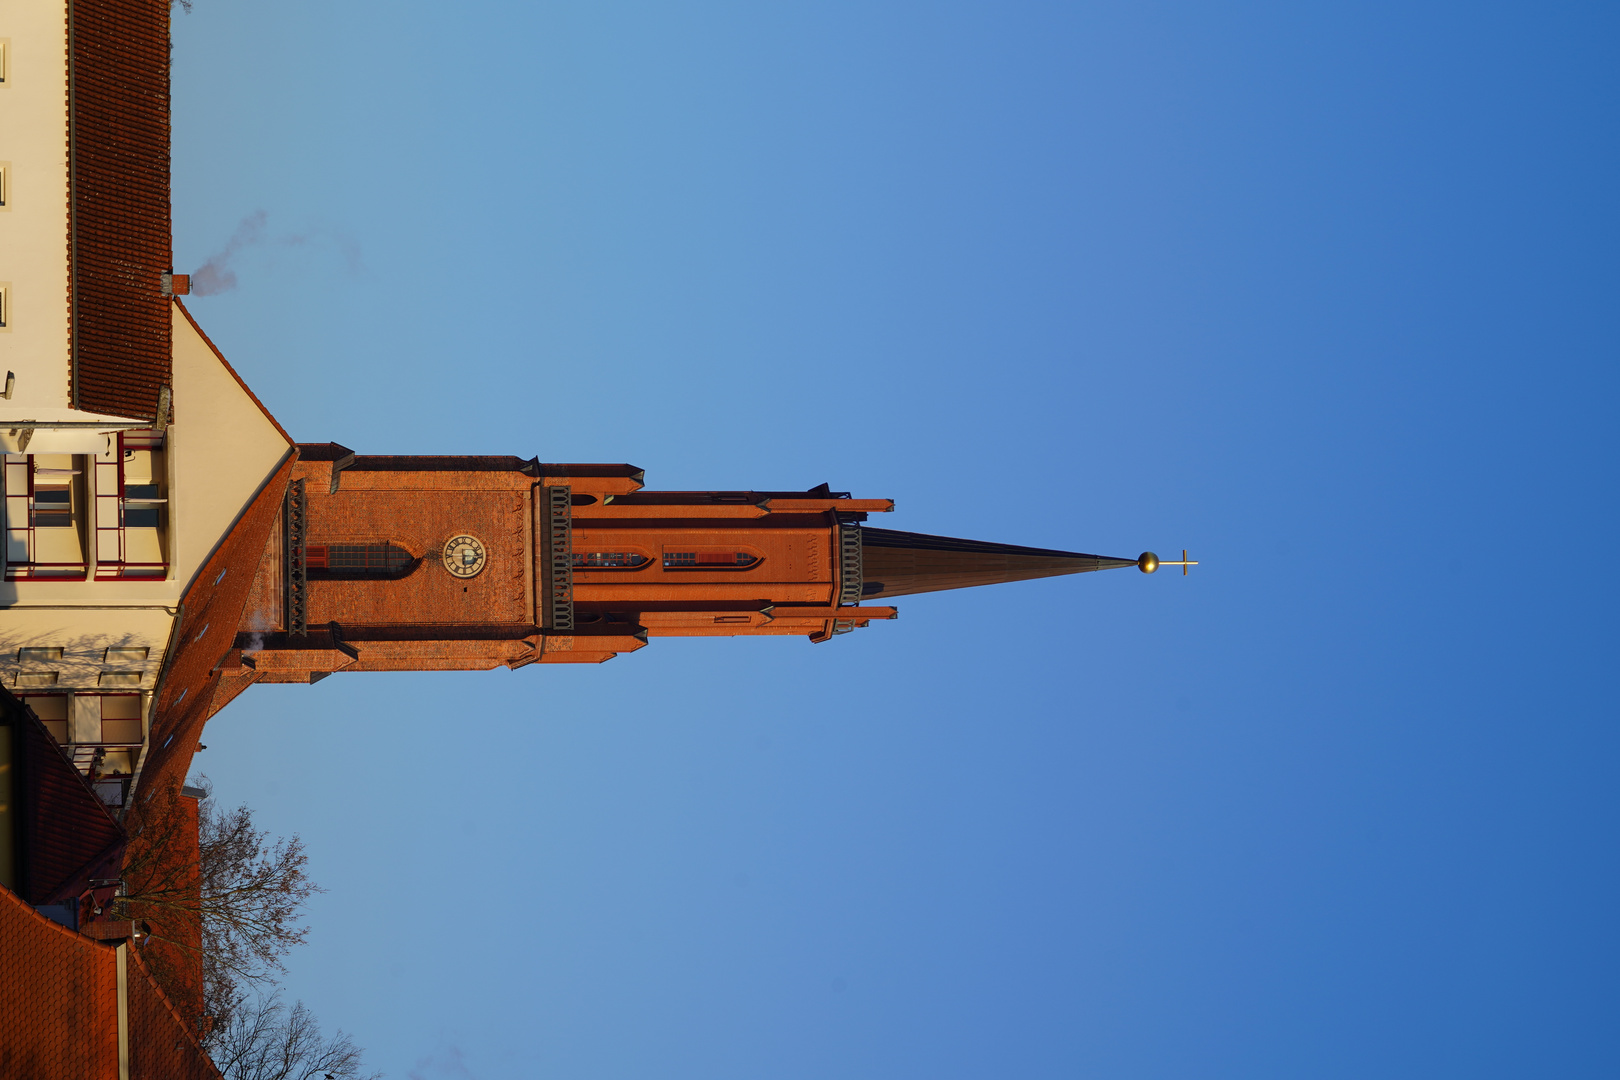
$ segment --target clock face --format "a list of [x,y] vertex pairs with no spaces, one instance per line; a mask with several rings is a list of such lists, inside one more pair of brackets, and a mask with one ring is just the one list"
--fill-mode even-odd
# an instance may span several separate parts
[[443,550],[443,562],[447,570],[457,578],[470,578],[476,575],[485,567],[487,560],[487,552],[481,541],[472,536],[463,534],[451,538],[446,544]]

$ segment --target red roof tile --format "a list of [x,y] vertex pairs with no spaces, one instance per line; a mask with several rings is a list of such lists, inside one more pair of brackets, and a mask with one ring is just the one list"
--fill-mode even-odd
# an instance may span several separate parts
[[[203,1013],[204,1003],[200,890],[199,801],[172,788],[157,799],[141,804],[139,817],[131,819],[135,834],[130,845],[130,860],[124,867],[124,877],[134,898],[129,903],[131,914],[149,925],[151,933],[143,948],[148,971],[164,990],[173,1009],[193,1031]],[[167,894],[161,903],[142,902],[141,895],[154,888]]]
[[160,791],[165,784],[184,782],[205,722],[216,711],[213,706],[220,674],[218,664],[235,643],[236,632],[263,553],[279,515],[297,457],[292,452],[241,516],[185,592],[172,644],[173,660],[161,679],[145,758],[137,780],[138,793]]
[[[41,916],[13,892],[0,887],[0,1078],[112,1078],[119,1075],[118,961],[116,948],[68,930]],[[220,1076],[193,1033],[151,977],[138,948],[129,948],[126,975],[131,1076],[185,1080],[219,1080]]]
[[116,877],[126,839],[123,829],[64,754],[31,710],[0,687],[0,708],[14,735],[17,793],[15,812],[19,820],[18,892],[31,904],[49,904],[76,897],[89,888],[88,879]]
[[148,1077],[166,1080],[219,1080],[220,1074],[201,1048],[195,1033],[172,1001],[160,989],[139,952],[131,949],[127,981],[130,1036],[131,1077]]
[[70,390],[74,406],[96,412],[147,419],[156,416],[160,386],[172,385],[170,301],[161,294],[161,275],[172,269],[169,134],[169,5],[167,0],[75,0],[70,11],[69,142],[72,347]]
[[14,893],[0,887],[0,1077],[117,1077],[118,1069],[116,956],[114,949],[59,926],[40,915]]

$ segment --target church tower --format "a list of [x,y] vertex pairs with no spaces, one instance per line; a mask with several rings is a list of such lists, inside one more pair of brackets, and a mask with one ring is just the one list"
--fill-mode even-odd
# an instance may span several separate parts
[[802,491],[646,491],[641,470],[627,465],[546,464],[509,457],[403,457],[358,455],[337,444],[302,444],[290,474],[278,522],[271,528],[225,674],[265,682],[309,682],[336,671],[483,669],[545,663],[594,663],[641,648],[656,636],[800,635],[818,643],[897,614],[889,599],[914,593],[1133,566],[1147,569],[1147,561],[997,544],[868,527],[868,515],[893,511],[891,499],[858,500],[824,486]]

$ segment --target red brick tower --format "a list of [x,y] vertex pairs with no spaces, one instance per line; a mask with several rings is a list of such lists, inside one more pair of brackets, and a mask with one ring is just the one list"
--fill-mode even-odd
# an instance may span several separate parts
[[911,593],[1138,565],[1135,561],[862,527],[867,514],[893,510],[891,500],[857,500],[831,490],[662,492],[642,490],[642,471],[628,465],[549,465],[507,457],[361,457],[336,444],[301,445],[282,513],[258,570],[226,675],[254,674],[254,682],[307,682],[335,671],[475,669],[543,663],[597,662],[640,648],[653,636],[805,635],[816,642],[895,614],[895,608],[861,603]]

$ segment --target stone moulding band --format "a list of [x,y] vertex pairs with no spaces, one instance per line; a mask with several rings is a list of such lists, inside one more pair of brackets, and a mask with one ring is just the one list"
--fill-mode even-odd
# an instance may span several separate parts
[[842,523],[838,526],[840,542],[840,590],[838,602],[840,606],[851,606],[860,604],[863,589],[863,569],[861,531],[859,525],[854,523]]
[[289,485],[284,507],[285,551],[284,577],[286,594],[285,626],[289,635],[301,636],[307,634],[307,565],[306,556],[307,524],[307,503],[304,479],[296,479]]
[[547,571],[546,602],[543,614],[545,630],[570,633],[574,628],[574,606],[572,584],[572,494],[570,485],[546,486],[545,564]]

